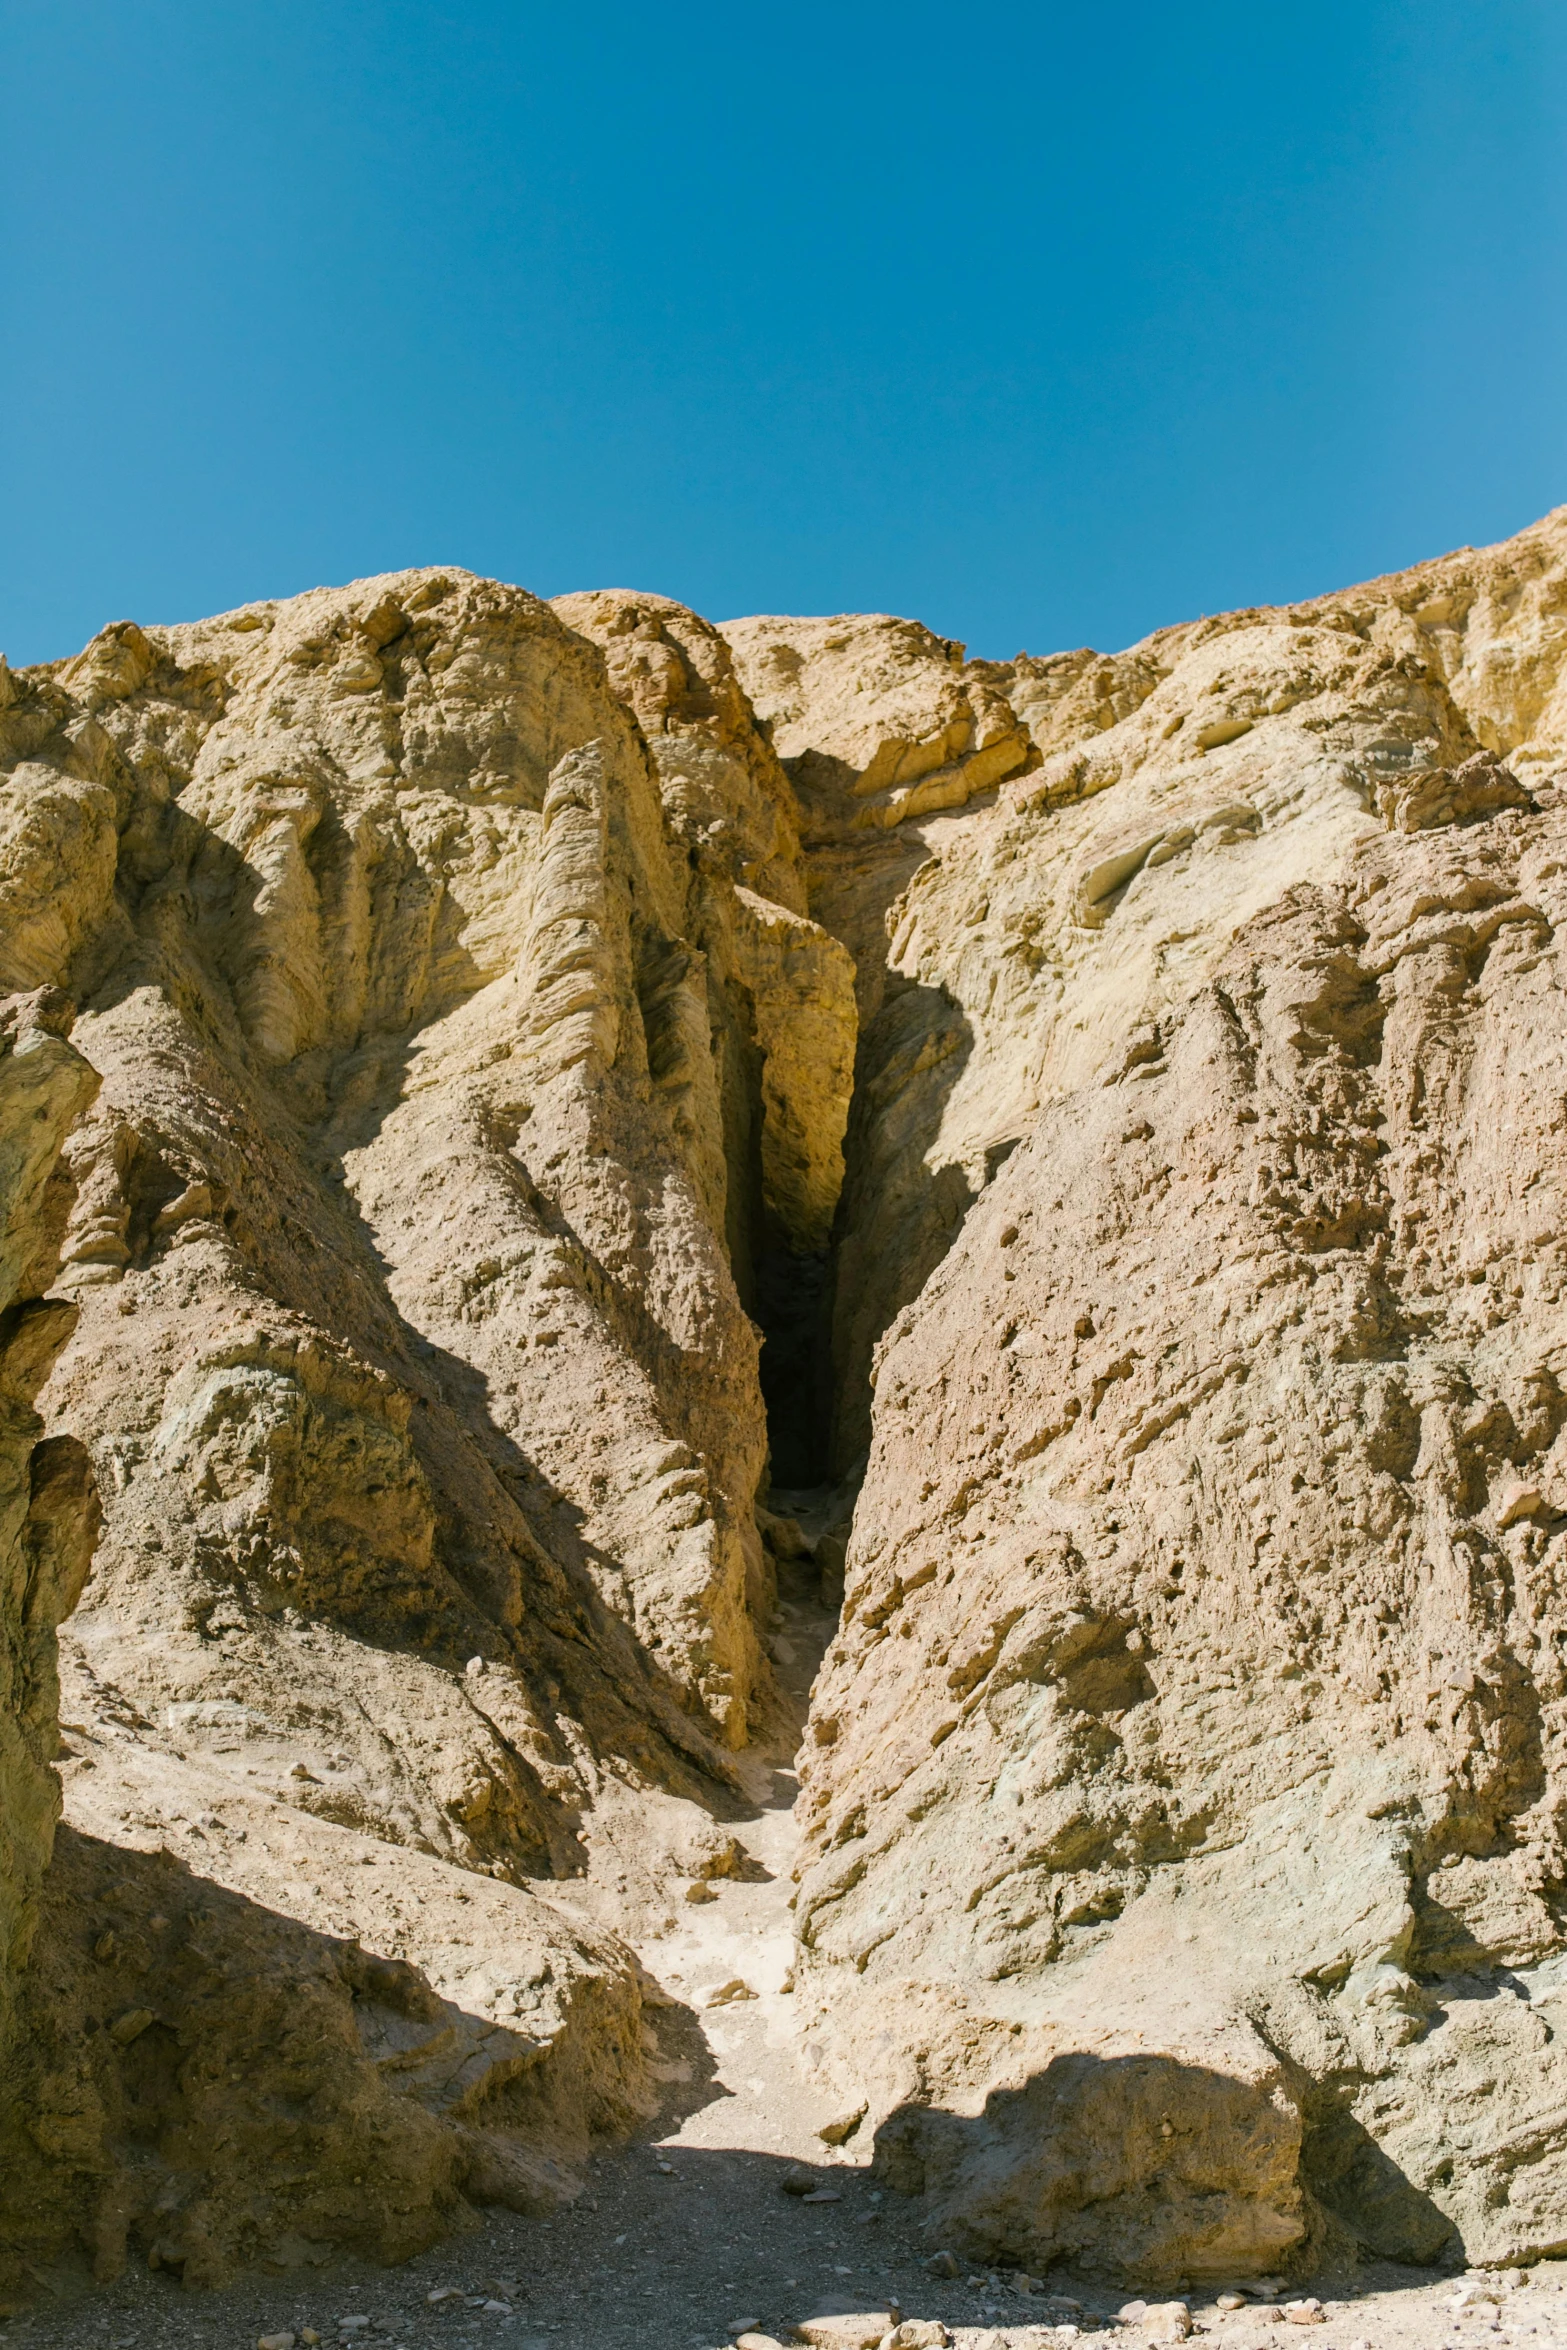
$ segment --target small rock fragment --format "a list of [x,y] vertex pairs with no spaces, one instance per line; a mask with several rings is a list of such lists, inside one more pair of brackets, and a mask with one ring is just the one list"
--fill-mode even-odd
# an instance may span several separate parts
[[710,2009],[725,2005],[756,1999],[758,1995],[751,1986],[741,1978],[734,1978],[706,1994],[703,2003],[705,2008]]
[[426,2294],[427,2304],[433,2307],[464,2299],[461,2288],[449,2285],[436,2288]]
[[818,2188],[811,2191],[802,2198],[803,2203],[814,2204],[836,2203],[842,2200],[840,2193],[835,2190]]
[[957,2277],[960,2273],[959,2263],[955,2255],[949,2250],[940,2250],[926,2261],[925,2266],[930,2273],[936,2276],[949,2279]]
[[126,2011],[109,2026],[109,2038],[121,2047],[128,2046],[153,2024],[155,2018],[151,2009],[137,2008]]
[[1246,2306],[1246,2298],[1243,2294],[1232,2292],[1218,2294],[1216,2304],[1218,2309],[1227,2313],[1236,2311]]
[[1192,2333],[1192,2323],[1189,2309],[1185,2302],[1173,2301],[1145,2305],[1141,2323],[1152,2340],[1185,2340]]
[[1117,2314],[1121,2322],[1129,2324],[1142,2322],[1147,2313],[1148,2305],[1145,2300],[1135,2299],[1121,2306]]
[[896,2312],[883,2310],[878,2312],[835,2313],[805,2319],[797,2323],[794,2330],[799,2340],[813,2346],[813,2350],[878,2350],[885,2337],[893,2332],[899,2321]]
[[785,2173],[780,2182],[781,2191],[787,2195],[803,2198],[812,2192],[815,2182],[813,2174],[807,2170],[796,2168]]
[[836,2116],[820,2127],[816,2135],[827,2145],[838,2145],[844,2143],[857,2129],[867,2110],[866,2101],[862,2100],[857,2106]]
[[1283,2314],[1287,2322],[1298,2325],[1312,2325],[1326,2323],[1325,2315],[1320,2301],[1312,2296],[1287,2302],[1284,2306]]
[[257,2350],[295,2350],[297,2336],[292,2330],[260,2335],[257,2339]]
[[940,2320],[904,2320],[894,2328],[889,2338],[890,2350],[947,2350],[951,2338],[945,2325]]
[[781,2346],[774,2337],[753,2328],[749,2328],[738,2333],[735,2338],[735,2350],[781,2350]]

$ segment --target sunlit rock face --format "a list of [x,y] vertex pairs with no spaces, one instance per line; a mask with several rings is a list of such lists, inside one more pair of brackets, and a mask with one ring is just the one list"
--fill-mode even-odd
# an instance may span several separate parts
[[[0,800],[0,982],[75,996],[74,1040],[17,1048],[3,1070],[50,1075],[16,1217],[32,1250],[41,1175],[65,1133],[57,1349],[46,1406],[56,1436],[33,1524],[86,1444],[105,1504],[95,1572],[66,1637],[67,1716],[88,1735],[51,1898],[102,1906],[101,1960],[53,1967],[55,2009],[32,2020],[34,2128],[15,2192],[19,2260],[73,2229],[106,2274],[132,2252],[207,2279],[286,2241],[402,2255],[477,2198],[549,2203],[553,2165],[642,2110],[646,2064],[635,1965],[602,1920],[655,1913],[715,1841],[706,1813],[773,1692],[761,1644],[773,1578],[753,1512],[769,1458],[753,1307],[764,1267],[821,1258],[837,1204],[855,1041],[848,953],[807,917],[792,794],[710,628],[657,598],[655,699],[621,656],[613,598],[600,646],[530,594],[455,573],[422,571],[164,630],[117,624],[68,665],[6,675]],[[251,2084],[297,2058],[323,2116],[309,2164],[253,2209],[248,2179],[274,2159],[219,2094],[179,2158],[195,2184],[119,2174],[128,2065],[222,2068],[243,2039]],[[55,1807],[52,1689],[44,1662],[19,1691],[24,1776],[15,1941]],[[197,2018],[189,1942],[150,1929],[218,1885],[210,1942],[227,2021]],[[102,1853],[169,1853],[191,1880],[171,1890]],[[367,1940],[391,1969],[372,1994],[330,1938]],[[33,1577],[39,1652],[80,1575],[61,1566],[57,1600]],[[179,2043],[112,2039],[113,1999]],[[356,2033],[378,1999],[389,2041],[362,2052]],[[374,1868],[401,1853],[392,1911]]]
[[0,2069],[14,2052],[20,1977],[36,1932],[40,1884],[50,1856],[59,1806],[59,1782],[52,1767],[58,1743],[57,1626],[79,1597],[97,1528],[97,1505],[86,1453],[72,1438],[46,1439],[34,1401],[75,1321],[70,1304],[45,1296],[55,1270],[66,1196],[58,1180],[60,1145],[97,1090],[93,1071],[67,1040],[71,1007],[46,990],[0,999]]
[[800,1981],[827,2061],[868,2095],[889,2174],[926,2195],[944,2233],[1040,2264],[1062,2253],[1169,2279],[1277,2266],[1347,2234],[1390,2254],[1518,2259],[1558,2240],[1566,2154],[1552,2017],[1567,1958],[1561,1930],[1567,1409],[1561,1360],[1567,1034],[1557,926],[1567,908],[1567,517],[1511,541],[1292,610],[1240,613],[1160,635],[1094,674],[1025,661],[990,670],[1037,733],[1039,762],[948,825],[888,912],[888,976],[861,1043],[839,1264],[840,1426],[870,1449],[849,1552],[843,1628],[817,1689],[804,1777]]
[[1561,1359],[1567,1043],[1555,939],[1567,869],[1567,520],[1304,606],[1208,618],[1131,648],[992,661],[887,615],[706,621],[662,596],[614,589],[542,601],[457,571],[412,571],[167,629],[116,623],[76,658],[0,682],[0,1223],[1,1927],[0,2263],[149,2261],[201,2283],[250,2263],[407,2254],[486,2200],[545,2210],[594,2136],[626,2130],[651,2099],[638,1961],[692,1881],[720,1870],[745,1747],[781,1720],[765,1648],[778,1562],[847,1591],[802,1751],[796,2007],[806,2056],[867,2111],[853,2138],[958,2247],[1169,2283],[1289,2268],[1330,2249],[1513,2260],[1560,2242],[1566,2149],[1553,2017],[1567,1974],[1560,1811],[1567,1366]]

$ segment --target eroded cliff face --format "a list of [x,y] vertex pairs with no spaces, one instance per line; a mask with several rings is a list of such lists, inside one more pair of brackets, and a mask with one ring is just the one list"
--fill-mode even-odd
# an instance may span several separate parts
[[[9,2257],[147,2258],[186,2275],[414,2248],[486,2198],[545,2208],[593,2133],[624,2129],[652,2095],[638,1966],[616,1928],[654,1939],[689,1883],[725,1869],[737,1756],[774,1707],[764,1638],[779,1556],[808,1551],[767,1488],[815,1485],[816,1566],[848,1586],[801,1762],[798,2003],[805,2041],[944,2241],[1154,2281],[1284,2267],[1349,2239],[1411,2257],[1518,2257],[1557,2245],[1567,2151],[1552,2005],[1567,1977],[1560,1745],[1567,1631],[1560,1137],[1567,1057],[1556,941],[1567,862],[1567,520],[1312,604],[1168,629],[1129,651],[991,662],[888,616],[708,622],[629,590],[538,600],[455,571],[407,573],[167,630],[117,624],[71,663],[0,677],[0,987],[35,991],[1,1069],[14,1295],[63,1294],[20,1318],[4,1552],[43,1629],[13,1672],[0,1767],[22,1792],[0,1882],[13,1985]],[[80,1452],[39,1447],[25,1396],[40,1396],[51,1445],[90,1450],[105,1512],[94,1575],[63,1638],[66,1823],[40,1892],[54,1790],[48,1625],[80,1583],[91,1506]]]
[[[1245,613],[1162,636],[1122,658],[1064,742],[1071,692],[1048,700],[1041,764],[955,827],[894,905],[883,1023],[913,1021],[883,1101],[861,1089],[845,1204],[853,1234],[886,1169],[916,1204],[955,1170],[974,1205],[916,1298],[878,1269],[839,1304],[874,1346],[874,1435],[850,1553],[843,1630],[817,1688],[802,1802],[801,1983],[839,2070],[868,2094],[884,2167],[925,2196],[943,2233],[1041,2264],[1067,2253],[1152,2280],[1278,2267],[1339,2234],[1399,2257],[1515,2259],[1559,2244],[1567,2151],[1556,2041],[1564,1940],[1563,1243],[1561,875],[1567,870],[1567,516],[1514,540],[1290,612]],[[1001,673],[1037,726],[1040,663]]]
[[78,1598],[96,1531],[96,1501],[84,1450],[70,1438],[46,1439],[33,1403],[75,1318],[70,1305],[44,1297],[54,1273],[65,1201],[56,1180],[61,1144],[97,1089],[94,1074],[67,1040],[69,1005],[43,991],[0,1001],[0,2086],[8,2084],[14,2058],[19,1980],[37,1929],[39,1887],[52,1850],[60,1787],[52,1767],[58,1740],[57,1626]]
[[[59,1284],[80,1320],[49,1385],[51,1426],[91,1446],[104,1500],[104,1535],[65,1653],[71,1825],[50,1885],[59,1944],[31,2021],[30,2151],[7,2210],[18,2258],[49,2259],[76,2226],[105,2274],[133,2249],[201,2282],[243,2261],[405,2251],[451,2222],[464,2199],[546,2204],[593,2130],[624,2128],[646,2100],[636,1964],[594,1921],[654,1909],[728,1849],[707,1815],[771,1686],[757,1631],[773,1587],[753,1508],[768,1456],[756,1330],[741,1301],[768,1252],[822,1251],[840,1186],[855,1020],[847,954],[805,917],[789,794],[710,629],[663,605],[661,642],[691,649],[650,754],[631,678],[534,597],[458,574],[421,572],[165,631],[119,624],[66,666],[6,676],[0,822],[0,978],[13,988],[69,984],[81,1007],[74,1042],[103,1083],[66,1145],[72,1205]],[[529,1888],[559,1883],[579,1897],[571,1918]]]
[[773,1480],[808,1487],[824,1470],[830,1435],[824,1367],[831,1321],[828,1252],[844,1176],[843,1141],[853,1087],[857,1022],[854,961],[836,928],[808,916],[799,800],[739,681],[729,647],[718,631],[668,599],[611,591],[557,598],[554,610],[604,649],[610,685],[639,723],[691,873],[685,931],[707,983],[649,1047],[656,1082],[676,1104],[683,1131],[707,1134],[718,1173],[710,1191],[709,1216],[723,1236],[742,1302],[764,1333],[761,1381],[771,1420]]

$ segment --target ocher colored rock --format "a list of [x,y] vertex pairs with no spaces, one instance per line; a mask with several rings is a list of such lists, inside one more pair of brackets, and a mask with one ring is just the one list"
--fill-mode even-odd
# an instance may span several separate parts
[[[0,1032],[0,1916],[4,2263],[143,2260],[195,2282],[354,2251],[400,2259],[483,2200],[547,2209],[593,2134],[624,2130],[646,2099],[636,1964],[608,1927],[654,1927],[734,1861],[712,1800],[775,1698],[763,1645],[777,1561],[847,1595],[803,1746],[798,1981],[819,2097],[956,2248],[1175,2286],[1346,2252],[1519,2261],[1558,2242],[1567,2153],[1560,2043],[1567,1368],[1561,1357],[1567,714],[1567,520],[1318,602],[1170,628],[1127,652],[976,662],[911,621],[702,619],[629,590],[539,601],[457,572],[410,572],[169,630],[116,623],[72,662],[0,676],[0,985],[31,994]],[[94,1576],[63,1642],[68,1813],[52,1869],[55,1622],[81,1588],[96,1512],[87,1447],[105,1515]],[[757,1513],[775,1483],[842,1482]]]
[[[180,2223],[157,2164],[126,2189],[116,2171],[121,2059],[56,2058],[94,2018],[111,1960],[34,1970],[32,2153],[4,2213],[18,2260],[85,2236],[105,2274],[130,2250],[198,2279],[297,2242],[402,2255],[473,2199],[547,2206],[590,2130],[624,2128],[644,2093],[630,1954],[516,1885],[596,1869],[585,1910],[662,1905],[770,1678],[755,1631],[772,1579],[752,1511],[767,1452],[750,1301],[769,1258],[823,1250],[840,1183],[855,1021],[847,955],[806,918],[789,790],[710,629],[666,606],[718,688],[663,709],[656,756],[593,646],[525,592],[427,571],[166,631],[117,626],[64,668],[7,674],[0,798],[0,949],[12,985],[73,987],[100,1101],[69,1139],[63,1306],[44,1315],[56,1348],[81,1321],[49,1391],[53,1445],[36,1454],[30,1539],[40,1559],[63,1519],[76,1432],[95,1450],[108,1505],[94,1583],[70,1630],[68,1714],[86,1733],[72,1794],[77,1859],[56,1869],[58,1930],[71,1869],[160,1842],[195,1882],[222,1883],[224,2009],[193,2007],[188,1955],[101,2018],[152,2017],[122,2049],[221,2069],[234,2031],[251,2033],[246,2079],[302,2064],[327,2121],[309,2161],[258,2205],[245,2180],[272,2164],[218,2094],[187,2132]],[[18,1792],[17,1936],[55,1802],[46,1614],[74,1598],[64,1552],[31,1576],[39,1631]],[[420,2025],[442,2010],[429,2060],[351,2046],[362,2006],[331,1950],[348,1931],[408,1970]],[[80,1098],[36,1121],[49,1153],[19,1177],[17,1280],[45,1239],[33,1192]],[[395,1848],[407,1897],[394,1913],[361,1860]],[[231,1987],[275,1972],[264,2013]],[[49,1367],[34,1318],[31,1384]]]
[[756,714],[764,720],[808,811],[832,814],[855,830],[886,829],[931,809],[959,806],[1026,764],[1030,735],[987,664],[964,664],[964,647],[935,636],[915,622],[884,616],[843,615],[830,619],[757,617],[728,623],[722,630]]
[[971,1201],[951,1251],[889,1322],[870,1253],[875,1435],[849,1557],[843,1629],[814,1695],[819,1735],[805,1746],[799,1992],[819,2004],[843,2084],[869,2094],[883,2167],[927,2198],[944,2236],[1043,2262],[1075,2254],[1148,2278],[1252,2273],[1350,2236],[1383,2255],[1517,2260],[1551,2240],[1567,2168],[1566,2087],[1549,2024],[1561,1943],[1563,1398],[1563,923],[1567,515],[1509,542],[1287,612],[1233,614],[1139,648],[1147,695],[954,829],[890,916],[893,990],[865,1039],[845,1215],[867,1230],[880,1170],[913,1203],[955,1173]]

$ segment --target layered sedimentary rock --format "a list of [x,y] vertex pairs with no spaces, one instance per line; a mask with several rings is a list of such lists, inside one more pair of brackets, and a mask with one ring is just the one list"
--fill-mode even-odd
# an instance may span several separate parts
[[[1567,516],[1509,542],[1290,611],[1244,613],[1164,635],[1122,658],[1074,740],[1059,739],[1071,695],[1051,699],[1041,764],[955,827],[893,908],[886,1008],[911,1022],[887,1098],[857,1103],[847,1201],[872,1161],[916,1204],[955,1170],[975,1204],[917,1299],[875,1294],[874,1438],[851,1546],[843,1629],[817,1689],[805,1778],[800,1980],[838,2067],[868,2093],[882,2161],[950,2234],[1040,2263],[1066,2253],[1153,2278],[1276,2267],[1346,2235],[1387,2254],[1517,2259],[1561,2243],[1567,2170],[1564,1673],[1564,999],[1559,927],[1567,913]],[[1040,664],[1016,664],[1008,690],[1037,718]]]
[[868,1360],[876,1336],[945,1253],[974,1194],[959,1169],[946,1170],[932,1187],[892,1104],[912,1074],[942,1070],[936,1084],[950,1084],[963,1041],[952,1005],[914,990],[887,956],[888,914],[967,808],[1040,761],[1038,749],[1004,689],[1011,676],[991,664],[964,661],[964,647],[905,619],[848,615],[826,620],[760,617],[725,624],[736,669],[798,795],[810,911],[853,956],[858,1025],[849,1182],[839,1212],[831,1295],[824,1303],[821,1465],[835,1475],[858,1472],[869,1440]]

